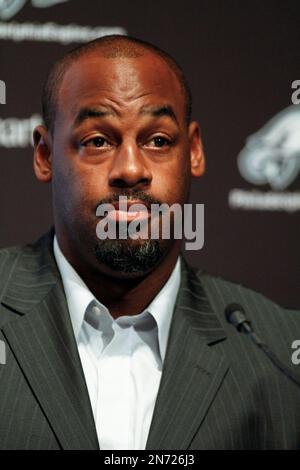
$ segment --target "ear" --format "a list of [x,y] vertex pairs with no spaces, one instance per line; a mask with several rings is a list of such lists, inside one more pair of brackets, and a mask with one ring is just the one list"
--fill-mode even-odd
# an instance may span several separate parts
[[50,135],[48,131],[44,125],[40,125],[35,128],[33,132],[34,150],[34,168],[35,174],[38,180],[42,182],[50,182],[52,178],[52,144]]
[[203,175],[205,171],[205,158],[202,141],[201,139],[200,132],[199,124],[194,121],[190,123],[188,132],[189,132],[190,151],[191,165],[191,174],[195,177],[199,177]]

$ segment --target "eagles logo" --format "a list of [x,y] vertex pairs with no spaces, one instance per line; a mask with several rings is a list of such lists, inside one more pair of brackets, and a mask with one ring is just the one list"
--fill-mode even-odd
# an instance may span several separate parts
[[245,180],[256,185],[262,185],[269,184],[273,190],[284,190],[295,180],[299,173],[300,169],[300,106],[292,105],[276,115],[261,129],[247,139],[245,147],[240,153],[238,157],[238,167],[241,174]]
[[[25,4],[27,0],[0,0],[0,19],[7,20],[11,18],[19,12]],[[45,8],[52,6],[56,4],[61,3],[68,1],[69,0],[31,0],[32,7]]]

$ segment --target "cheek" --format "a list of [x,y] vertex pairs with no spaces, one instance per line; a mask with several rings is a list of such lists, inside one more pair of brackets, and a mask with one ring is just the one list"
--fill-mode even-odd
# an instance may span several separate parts
[[103,191],[105,187],[104,175],[105,171],[98,165],[87,165],[74,156],[64,156],[65,157],[56,160],[53,166],[53,189],[60,193],[61,196],[65,195],[65,199],[70,199],[70,203],[76,203],[76,205],[81,206],[81,203],[95,202],[104,196]]
[[89,198],[88,187],[77,172],[73,167],[64,162],[64,164],[59,164],[55,166],[53,174],[53,182],[52,186],[53,198],[56,214],[58,216],[68,224],[75,225],[79,216],[82,220],[84,217],[90,204],[88,202]]
[[104,179],[105,171],[100,165],[88,165],[80,159],[74,150],[65,146],[57,139],[53,154],[53,163],[52,167],[53,173],[52,186],[53,198],[56,214],[67,223],[73,225],[80,223],[89,225],[96,215],[96,208],[100,200],[105,196],[104,192],[106,187]]
[[185,203],[187,198],[190,182],[190,166],[186,162],[186,160],[178,158],[178,161],[170,162],[166,166],[162,166],[158,172],[154,177],[152,183],[152,192],[163,201],[171,205],[173,202]]
[[184,162],[184,163],[180,168],[175,180],[176,180],[176,183],[178,198],[182,204],[187,202],[188,197],[190,189],[191,179],[190,165],[188,159]]

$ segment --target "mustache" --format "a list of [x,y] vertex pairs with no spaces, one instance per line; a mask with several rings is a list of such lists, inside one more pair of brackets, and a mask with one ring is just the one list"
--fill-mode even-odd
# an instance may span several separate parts
[[141,201],[149,211],[152,204],[159,204],[160,206],[164,202],[160,200],[153,197],[149,194],[143,191],[133,190],[124,190],[121,192],[116,192],[100,200],[95,208],[95,212],[99,205],[106,204],[112,204],[118,201],[120,196],[127,197],[127,201],[137,200]]

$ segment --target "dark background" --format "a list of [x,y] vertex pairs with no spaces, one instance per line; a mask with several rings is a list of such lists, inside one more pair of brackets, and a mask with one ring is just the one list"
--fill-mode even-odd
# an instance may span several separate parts
[[[152,42],[171,53],[184,68],[192,89],[194,101],[193,115],[201,125],[207,160],[207,174],[192,184],[191,202],[205,203],[205,246],[200,252],[189,252],[185,255],[191,263],[213,273],[256,289],[287,307],[300,307],[300,256],[299,251],[300,229],[300,213],[231,210],[228,204],[228,193],[232,188],[255,189],[239,175],[236,157],[244,146],[246,138],[259,129],[278,112],[291,104],[291,83],[300,77],[300,2],[290,0],[283,2],[272,1],[194,0],[177,1],[123,0],[71,0],[48,8],[34,8],[29,1],[9,22],[55,23],[100,26],[122,26],[131,35]],[[37,182],[32,172],[32,147],[0,149],[0,247],[32,241],[48,229],[52,220],[50,187]],[[52,63],[67,50],[74,47],[76,43],[65,45],[53,42],[0,40],[0,78],[7,83],[7,105],[0,105],[0,118],[16,117],[22,119],[40,112],[40,96],[42,84]],[[298,191],[300,180],[299,176],[287,190]],[[269,191],[268,186],[257,189]]]

